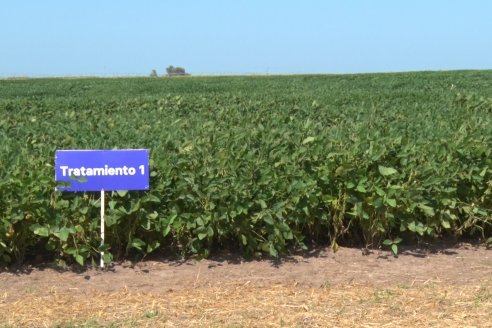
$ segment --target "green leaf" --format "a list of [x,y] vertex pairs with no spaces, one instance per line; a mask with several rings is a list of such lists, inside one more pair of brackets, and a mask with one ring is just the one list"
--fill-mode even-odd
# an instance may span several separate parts
[[70,230],[68,228],[64,227],[60,229],[59,232],[55,233],[55,234],[61,241],[66,242],[69,236],[70,232]]
[[166,237],[169,233],[171,229],[171,225],[167,225],[163,230],[162,233],[163,237]]
[[379,197],[374,200],[374,207],[377,209],[379,209],[383,207],[384,206],[384,202],[383,198]]
[[344,175],[345,173],[345,168],[343,166],[339,166],[335,171],[335,175],[336,177],[340,177]]
[[293,235],[292,231],[286,231],[288,232],[283,232],[283,235],[284,239],[288,240],[292,240],[294,238]]
[[114,210],[116,205],[117,205],[117,202],[113,200],[112,200],[108,202],[109,208],[112,210]]
[[35,225],[31,226],[31,230],[32,230],[34,234],[44,237],[48,237],[49,235],[49,228],[44,226],[42,226],[38,224],[33,224]]
[[358,185],[356,189],[358,191],[362,193],[366,193],[367,191],[363,185]]
[[269,246],[269,254],[274,257],[278,257],[278,252],[274,246],[273,243],[270,243]]
[[129,191],[123,190],[118,190],[116,191],[119,196],[122,197],[126,196],[128,192]]
[[355,186],[356,185],[352,182],[348,182],[347,181],[346,186],[348,189],[353,189]]
[[243,245],[246,246],[247,244],[247,239],[245,235],[241,234],[241,240]]
[[380,187],[375,187],[375,188],[377,195],[382,196],[380,197],[384,197],[386,195],[385,191],[379,188]]
[[198,239],[201,240],[205,239],[208,235],[207,232],[203,232],[198,234]]
[[149,194],[144,197],[143,202],[147,202],[160,203],[160,199],[157,196]]
[[309,210],[308,206],[305,206],[301,209],[303,209],[303,211],[306,215],[307,216],[311,215],[309,214]]
[[156,211],[152,211],[154,212],[148,214],[147,217],[151,220],[156,220],[158,217],[159,216],[157,212]]
[[140,200],[136,200],[138,201],[132,201],[131,206],[131,208],[129,212],[127,213],[130,214],[137,212],[141,207]]
[[446,229],[450,229],[451,227],[450,222],[446,220],[442,220],[441,223],[442,227]]
[[64,249],[64,253],[70,255],[78,254],[77,253],[77,249],[73,247],[66,247],[68,248]]
[[435,216],[435,212],[433,208],[429,206],[422,204],[418,204],[418,208],[427,216],[429,217],[433,217]]
[[284,222],[281,222],[278,226],[279,230],[283,232],[287,232],[291,231],[291,230],[288,224]]
[[145,242],[140,239],[136,238],[135,238],[131,241],[130,246],[130,247],[135,248],[141,251],[142,251],[142,247],[146,246],[145,245]]
[[302,142],[303,145],[309,143],[313,142],[315,139],[314,137],[309,137],[305,138]]
[[489,246],[490,245],[492,245],[492,237],[490,237],[486,240],[485,244]]
[[104,263],[106,264],[110,264],[112,262],[113,258],[112,254],[110,253],[104,253],[102,257]]
[[143,218],[140,226],[144,229],[148,231],[150,231],[152,228],[151,221],[147,216],[144,220]]
[[100,252],[108,252],[110,248],[110,245],[108,244],[101,244],[103,245],[98,245],[100,246],[96,249]]
[[160,242],[158,241],[154,241],[147,245],[146,253],[150,253],[158,248],[159,248],[160,244]]
[[416,231],[419,235],[423,236],[427,229],[423,224],[419,222],[419,223],[416,227]]
[[397,244],[392,244],[391,247],[391,249],[393,253],[395,256],[398,255],[398,248]]
[[378,168],[381,175],[386,176],[392,175],[398,172],[397,171],[397,170],[393,168],[389,167],[387,167],[379,165]]
[[267,215],[268,216],[264,216],[263,219],[263,221],[268,224],[273,226],[274,224],[273,218],[272,217]]
[[85,261],[84,257],[79,254],[76,254],[75,257],[76,262],[82,266],[83,266]]
[[396,200],[394,199],[389,199],[391,198],[387,199],[386,198],[386,203],[390,206],[394,208],[396,207]]
[[262,209],[266,209],[267,207],[267,205],[265,201],[260,199],[259,201],[258,199],[258,202],[260,205]]
[[383,244],[387,246],[392,245],[393,243],[393,241],[389,239],[387,239],[383,241]]

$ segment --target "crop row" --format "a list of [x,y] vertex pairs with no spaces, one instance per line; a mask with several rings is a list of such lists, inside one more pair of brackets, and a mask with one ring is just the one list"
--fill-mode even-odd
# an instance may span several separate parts
[[[406,76],[382,76],[383,83],[381,92],[347,91],[340,80],[330,86],[319,80],[298,81],[293,77],[265,78],[273,89],[254,89],[255,78],[230,79],[235,88],[220,84],[215,91],[200,89],[201,78],[153,81],[155,91],[133,97],[85,97],[57,95],[53,86],[64,88],[75,82],[75,90],[85,84],[101,87],[99,80],[51,81],[46,94],[16,96],[0,101],[1,172],[0,179],[0,261],[10,263],[41,256],[63,263],[74,260],[81,264],[96,259],[100,251],[106,251],[105,260],[166,249],[205,256],[218,249],[238,249],[248,257],[267,252],[274,257],[291,248],[303,248],[314,241],[330,243],[335,250],[340,241],[375,247],[383,242],[395,251],[401,239],[407,242],[453,235],[487,239],[491,235],[492,212],[492,100],[469,93],[462,95],[451,91],[436,101],[432,99],[433,90],[415,90],[416,84],[399,86]],[[150,192],[109,192],[108,196],[106,245],[100,246],[98,221],[100,202],[98,193],[60,193],[55,191],[54,172],[54,152],[58,149],[111,149],[116,148],[150,148],[151,183]],[[178,89],[168,94],[170,86],[176,87],[188,82],[192,93]],[[104,93],[119,81],[108,80],[100,92]],[[438,79],[429,85],[441,92]],[[40,87],[31,80],[33,91]],[[284,92],[281,85],[296,92]]]

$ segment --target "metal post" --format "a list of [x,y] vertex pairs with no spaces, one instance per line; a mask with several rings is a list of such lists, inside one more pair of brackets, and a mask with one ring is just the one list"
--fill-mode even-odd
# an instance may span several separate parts
[[[105,194],[104,190],[101,190],[101,199],[100,216],[101,220],[100,225],[101,245],[102,246],[104,245],[105,235],[105,223],[104,219],[105,209]],[[104,269],[104,262],[103,258],[105,252],[101,251],[100,256],[101,256],[100,261],[100,267]]]

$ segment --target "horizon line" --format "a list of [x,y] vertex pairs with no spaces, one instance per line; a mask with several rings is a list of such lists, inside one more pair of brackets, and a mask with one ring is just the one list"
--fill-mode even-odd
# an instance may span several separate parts
[[483,69],[468,68],[464,69],[434,69],[391,71],[379,71],[357,72],[344,72],[332,73],[324,72],[286,73],[256,73],[252,72],[236,73],[188,73],[184,76],[170,76],[166,74],[155,76],[150,76],[150,73],[145,75],[136,74],[106,75],[91,74],[71,75],[16,75],[4,76],[0,75],[0,80],[16,80],[39,79],[73,79],[96,78],[152,78],[156,79],[163,78],[179,78],[202,77],[218,77],[265,76],[305,76],[309,75],[313,76],[328,75],[332,76],[339,75],[357,75],[380,74],[393,74],[439,72],[456,72],[479,71],[491,71],[492,68]]

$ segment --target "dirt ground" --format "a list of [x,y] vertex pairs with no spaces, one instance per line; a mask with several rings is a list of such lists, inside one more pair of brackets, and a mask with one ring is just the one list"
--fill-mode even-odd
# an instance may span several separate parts
[[104,270],[93,268],[82,270],[58,270],[47,265],[0,271],[0,327],[30,326],[35,327],[100,327],[104,326],[123,327],[139,326],[168,327],[208,326],[213,327],[339,327],[354,326],[379,327],[385,324],[392,326],[414,326],[419,322],[426,326],[441,327],[492,327],[492,250],[484,247],[464,243],[451,246],[444,245],[422,248],[403,248],[396,259],[390,252],[378,250],[369,252],[356,248],[342,248],[335,253],[328,249],[318,249],[308,253],[288,256],[280,260],[245,260],[230,254],[211,259],[181,261],[161,259],[118,263]]

